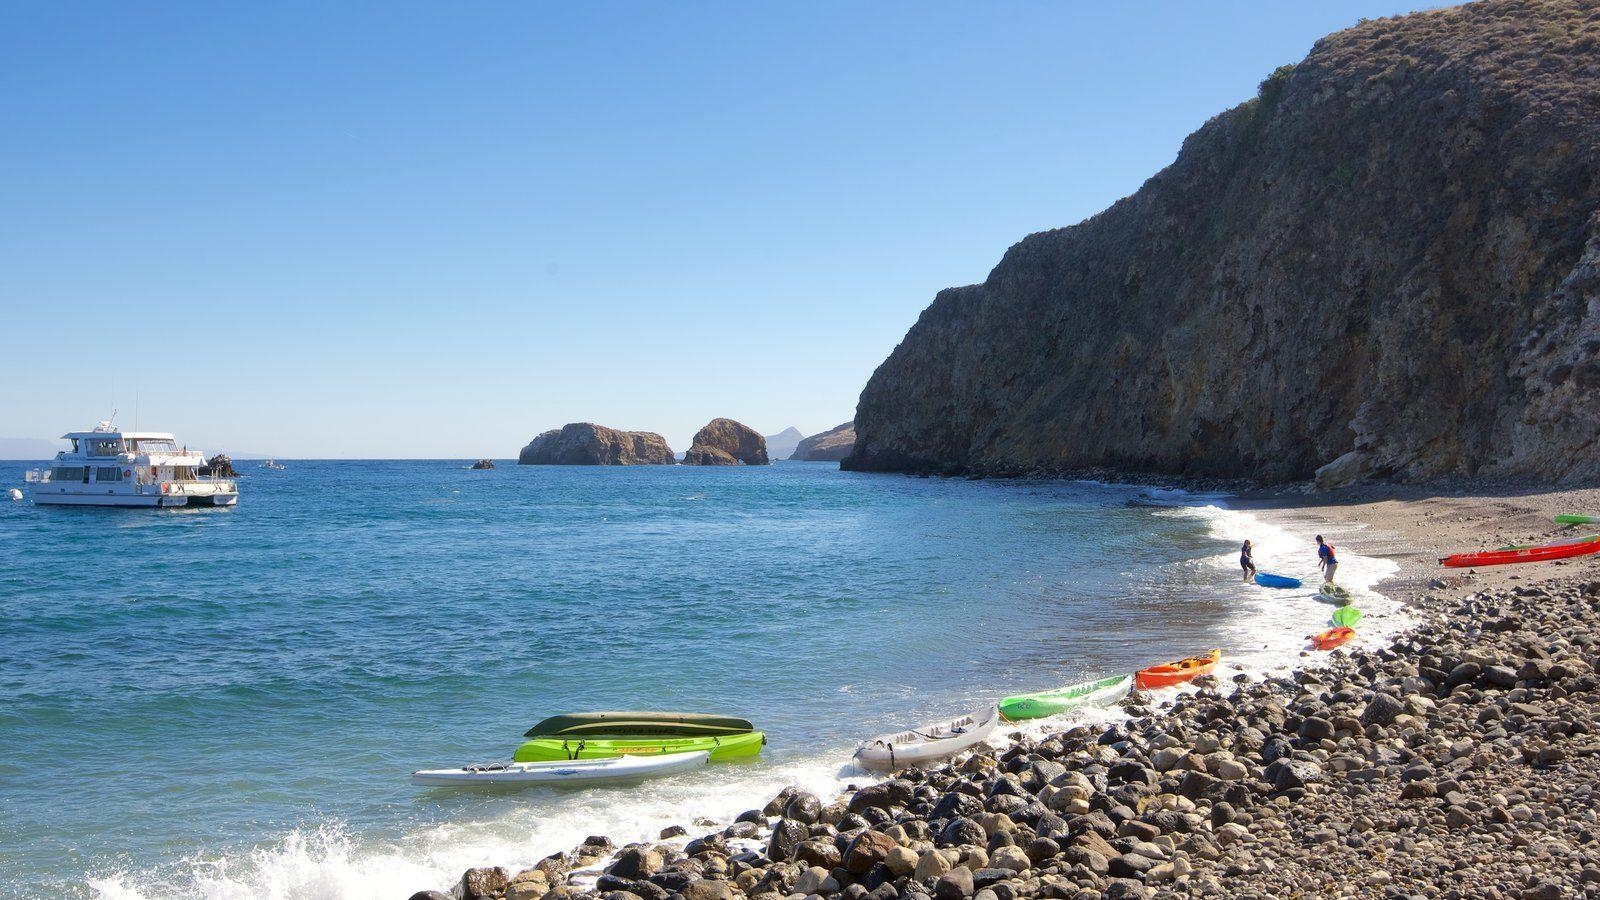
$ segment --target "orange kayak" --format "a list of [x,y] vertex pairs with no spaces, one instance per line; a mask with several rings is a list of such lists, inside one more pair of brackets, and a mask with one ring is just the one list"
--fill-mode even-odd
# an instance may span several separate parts
[[1323,651],[1335,649],[1352,639],[1355,635],[1354,629],[1347,627],[1337,627],[1309,636],[1314,649]]
[[1174,662],[1148,667],[1137,672],[1135,678],[1135,686],[1141,690],[1148,690],[1176,685],[1190,681],[1197,677],[1211,672],[1221,658],[1220,649],[1213,649],[1207,655],[1187,658]]

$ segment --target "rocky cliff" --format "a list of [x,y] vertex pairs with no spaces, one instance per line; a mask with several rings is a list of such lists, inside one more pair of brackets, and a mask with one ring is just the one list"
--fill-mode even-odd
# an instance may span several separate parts
[[827,431],[806,438],[799,443],[790,459],[809,461],[840,461],[850,455],[855,443],[855,430],[853,422],[847,422]]
[[1303,61],[1267,77],[1257,97],[1214,118],[1186,140],[1176,160],[1134,194],[1079,225],[1029,236],[1011,248],[982,284],[942,291],[865,387],[856,415],[857,445],[845,468],[991,474],[1076,471],[1089,468],[1282,480],[1306,478],[1325,465],[1324,482],[1497,473],[1568,481],[1600,476],[1600,107],[1600,5],[1569,0],[1482,0],[1468,5],[1364,23],[1320,41]]
[[769,463],[765,439],[762,435],[744,424],[725,418],[716,418],[697,432],[682,462],[686,465],[765,465]]
[[657,433],[621,431],[590,423],[570,423],[559,429],[547,431],[534,438],[519,454],[518,464],[589,465],[638,465],[645,464],[670,465],[675,463],[675,456],[663,437]]

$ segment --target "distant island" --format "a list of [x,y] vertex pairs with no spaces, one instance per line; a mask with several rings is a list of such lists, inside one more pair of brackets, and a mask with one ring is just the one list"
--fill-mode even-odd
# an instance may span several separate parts
[[[519,465],[674,465],[679,461],[663,436],[654,432],[624,431],[592,423],[573,423],[541,433],[522,449],[518,457]],[[712,420],[697,433],[683,461],[683,465],[765,465],[769,462],[765,438],[758,432],[732,419],[718,418]]]
[[776,434],[765,436],[767,450],[770,458],[774,460],[790,459],[796,448],[805,435],[793,425]]

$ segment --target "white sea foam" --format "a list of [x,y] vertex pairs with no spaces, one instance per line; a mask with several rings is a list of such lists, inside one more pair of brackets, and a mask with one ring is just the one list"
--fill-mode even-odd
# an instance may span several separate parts
[[447,889],[469,866],[500,865],[516,871],[552,853],[572,849],[590,835],[605,834],[619,843],[656,839],[662,828],[676,823],[692,828],[695,820],[729,824],[741,811],[762,805],[786,785],[798,785],[826,798],[840,793],[848,783],[872,781],[844,768],[850,752],[845,748],[836,753],[790,762],[718,765],[688,776],[620,788],[600,788],[567,794],[559,804],[534,801],[497,818],[426,826],[391,842],[356,836],[338,823],[300,829],[243,857],[192,860],[175,871],[117,872],[90,878],[91,887],[106,900],[151,900],[168,897],[195,897],[210,900],[324,900],[363,898],[393,900],[427,888]]

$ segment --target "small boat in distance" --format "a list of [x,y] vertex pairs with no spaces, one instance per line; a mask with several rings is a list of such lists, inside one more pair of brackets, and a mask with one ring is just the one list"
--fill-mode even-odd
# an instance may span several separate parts
[[207,463],[203,453],[180,446],[172,433],[122,430],[105,420],[90,431],[66,433],[61,439],[69,441],[72,448],[59,453],[50,468],[25,473],[35,504],[136,507],[233,506],[238,502],[236,481],[199,474]]
[[271,470],[286,470],[285,466],[279,463],[274,459],[266,459],[259,467]]

